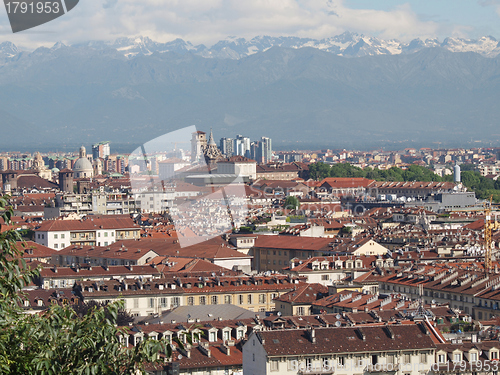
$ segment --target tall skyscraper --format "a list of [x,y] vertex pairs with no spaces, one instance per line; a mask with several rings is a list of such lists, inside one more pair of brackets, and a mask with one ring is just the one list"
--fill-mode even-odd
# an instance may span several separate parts
[[243,135],[237,135],[235,140],[234,143],[233,154],[248,157],[250,157],[250,138],[242,136]]
[[267,163],[271,161],[272,161],[272,141],[270,138],[266,137],[261,137],[260,147],[260,154],[263,163]]
[[224,137],[220,139],[220,149],[222,153],[225,157],[230,157],[234,154],[233,149],[233,141],[235,141],[231,138],[228,138]]
[[260,143],[259,141],[255,141],[251,143],[251,145],[250,158],[256,161],[260,164],[262,163],[262,155],[260,147]]
[[110,143],[109,141],[105,141],[92,145],[92,155],[94,160],[98,158],[100,158],[104,159],[110,155]]

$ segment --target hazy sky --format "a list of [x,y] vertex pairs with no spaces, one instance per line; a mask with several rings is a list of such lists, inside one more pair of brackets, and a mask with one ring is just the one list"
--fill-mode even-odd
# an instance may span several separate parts
[[258,35],[282,36],[287,35],[316,38],[330,37],[348,31],[386,38],[394,38],[406,41],[419,37],[423,39],[436,37],[441,40],[448,36],[457,36],[469,38],[490,35],[500,39],[500,0],[414,0],[405,2],[394,0],[80,0],[79,5],[66,15],[39,27],[16,34],[12,34],[5,11],[0,11],[0,41],[11,41],[20,46],[33,47],[40,45],[50,46],[59,41],[69,44],[87,40],[113,40],[119,37],[143,35],[164,43],[178,37],[196,44],[202,43],[210,45],[229,36],[251,38]]

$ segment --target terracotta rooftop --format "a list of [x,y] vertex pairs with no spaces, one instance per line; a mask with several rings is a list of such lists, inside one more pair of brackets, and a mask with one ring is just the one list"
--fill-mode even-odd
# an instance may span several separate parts
[[[342,327],[338,328],[314,328],[315,340],[314,344],[307,330],[300,329],[294,330],[284,330],[264,331],[257,333],[263,345],[268,356],[278,356],[289,355],[294,356],[306,354],[354,353],[358,352],[381,351],[391,351],[425,349],[435,349],[435,344],[428,333],[428,328],[415,324],[407,324],[403,325],[377,326]],[[409,337],[413,338],[407,341]]]
[[141,229],[130,217],[115,217],[111,216],[104,218],[105,217],[97,218],[89,217],[85,220],[51,220],[45,221],[35,230],[40,232],[57,231],[91,231],[103,229]]

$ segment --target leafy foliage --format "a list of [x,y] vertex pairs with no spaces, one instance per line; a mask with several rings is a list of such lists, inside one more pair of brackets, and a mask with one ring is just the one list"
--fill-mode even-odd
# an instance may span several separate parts
[[[82,318],[94,309],[98,308],[102,308],[105,312],[107,317],[110,317],[110,312],[108,311],[108,307],[109,303],[99,302],[92,300],[77,304],[73,304],[72,307],[78,317]],[[134,323],[134,318],[123,308],[119,308],[117,312],[116,319],[116,324],[119,326],[126,326],[130,323]]]
[[[316,163],[309,166],[311,178],[318,180],[328,177],[363,177],[380,181],[434,181],[439,182],[452,181],[452,176],[447,176],[441,177],[435,174],[431,169],[417,165],[411,165],[406,169],[394,167],[387,170],[383,170],[367,168],[363,169],[351,165],[347,163],[340,163],[330,166],[323,163]],[[493,200],[500,203],[500,180],[494,181],[480,175],[473,164],[464,164],[461,175],[462,183],[470,190],[476,192],[476,196],[481,199],[486,199],[493,195]]]
[[299,208],[300,206],[300,202],[298,198],[294,196],[288,196],[285,201],[284,204],[284,208],[290,210],[294,210]]
[[[20,236],[15,230],[0,232],[0,374],[38,374],[42,375],[69,374],[131,374],[144,373],[144,367],[146,363],[161,361],[161,353],[171,356],[171,347],[166,340],[145,340],[131,349],[126,347],[120,342],[120,337],[128,338],[127,329],[116,325],[119,313],[124,306],[123,302],[110,303],[106,307],[96,306],[90,309],[81,317],[69,306],[53,305],[41,314],[24,314],[21,307],[23,299],[22,290],[39,271],[38,269],[29,269],[22,259],[22,253],[17,247]],[[12,215],[12,210],[8,205],[8,197],[0,197],[0,215],[8,224]]]
[[446,177],[442,178],[429,169],[428,168],[416,165],[412,165],[405,169],[394,167],[387,170],[372,169],[368,167],[364,169],[354,166],[348,163],[343,163],[333,164],[332,166],[322,163],[316,163],[309,167],[312,179],[320,179],[328,177],[362,177],[382,181],[446,181],[451,180],[451,177]]

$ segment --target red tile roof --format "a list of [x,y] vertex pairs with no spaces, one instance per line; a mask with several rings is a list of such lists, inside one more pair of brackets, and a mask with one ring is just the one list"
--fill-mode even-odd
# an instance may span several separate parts
[[118,217],[110,216],[112,217],[93,218],[88,216],[86,220],[53,220],[45,221],[35,230],[40,232],[57,231],[91,231],[103,229],[141,229],[130,217]]
[[288,292],[277,298],[274,300],[296,304],[301,304],[305,303],[308,304],[314,302],[319,299],[328,294],[328,288],[320,284],[316,283],[300,285],[296,290]]
[[255,241],[255,247],[258,248],[283,249],[305,250],[324,251],[328,251],[332,250],[330,244],[333,239],[325,238],[302,237],[290,236],[258,235]]
[[364,178],[354,178],[346,177],[344,178],[334,177],[331,178],[326,178],[321,181],[320,186],[324,185],[334,189],[351,188],[366,188],[372,185],[376,181]]
[[[257,332],[258,336],[263,345],[268,356],[277,356],[290,355],[294,356],[306,354],[308,355],[338,353],[350,353],[376,351],[391,351],[423,349],[435,349],[435,344],[430,336],[426,334],[427,329],[417,324],[410,324],[382,326],[367,326],[332,328],[318,328],[314,329],[315,337],[315,342],[313,343],[307,330],[298,329],[294,330],[278,330]],[[411,340],[405,339],[411,337]]]

